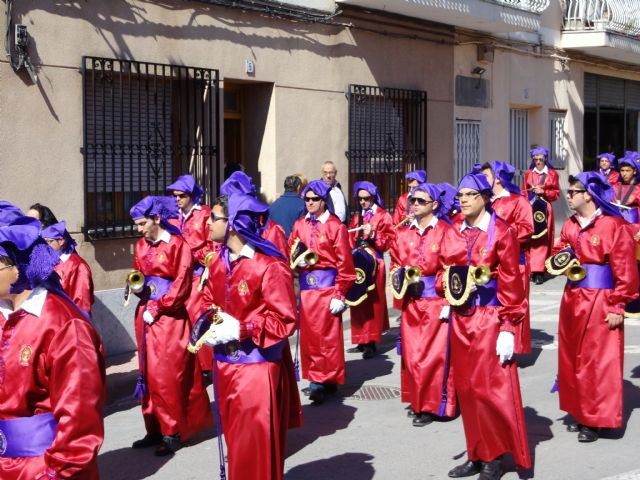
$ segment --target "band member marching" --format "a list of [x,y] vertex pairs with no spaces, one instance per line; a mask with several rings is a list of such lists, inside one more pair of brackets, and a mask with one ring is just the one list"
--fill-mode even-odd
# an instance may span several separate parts
[[510,451],[517,466],[524,469],[531,468],[531,463],[516,363],[512,360],[516,326],[524,317],[524,294],[519,267],[519,246],[516,231],[489,209],[492,190],[484,174],[472,173],[463,177],[458,187],[458,199],[465,219],[461,226],[449,229],[443,237],[439,259],[445,270],[438,274],[437,287],[452,306],[451,365],[466,438],[468,460],[450,471],[448,476],[456,478],[479,474],[482,480],[498,480],[501,475],[500,457]]
[[614,155],[610,153],[605,153],[595,156],[599,163],[599,168],[595,171],[604,176],[611,185],[612,185],[618,182],[620,176],[617,170],[616,159]]
[[[219,197],[213,207],[211,217],[208,222],[212,239],[224,245],[221,253],[214,258],[209,266],[210,278],[216,278],[205,287],[205,303],[215,309],[210,314],[217,315],[221,323],[214,321],[204,339],[207,344],[215,348],[214,387],[217,391],[216,398],[222,421],[222,428],[228,449],[229,479],[258,479],[281,480],[283,476],[287,430],[302,424],[301,407],[287,339],[296,328],[296,302],[291,271],[283,256],[271,242],[263,239],[257,231],[259,216],[264,215],[268,208],[252,196],[234,192],[230,197]],[[283,361],[283,353],[287,353],[289,361]]]
[[534,232],[532,236],[530,252],[530,269],[533,283],[540,284],[544,283],[545,261],[550,256],[554,238],[554,214],[552,203],[558,199],[560,195],[559,178],[557,172],[552,166],[548,158],[549,150],[543,147],[539,147],[529,151],[532,160],[529,169],[525,172],[523,182],[523,194],[527,196],[533,208]]
[[636,224],[640,223],[638,212],[640,205],[640,186],[637,185],[640,181],[640,155],[635,152],[626,152],[625,156],[619,160],[619,166],[620,172],[619,181],[612,184],[613,190],[615,197],[615,203],[621,206],[620,210],[623,217],[631,224]]
[[143,236],[136,244],[134,255],[134,269],[144,277],[144,285],[130,288],[141,298],[136,310],[135,325],[140,371],[136,393],[142,402],[142,412],[147,433],[145,437],[133,443],[132,448],[156,447],[155,454],[159,456],[170,455],[183,446],[183,442],[195,432],[211,427],[212,419],[208,396],[204,387],[200,365],[187,350],[191,324],[185,304],[189,298],[192,282],[192,255],[190,247],[182,238],[178,228],[167,221],[176,214],[175,200],[169,197],[157,197],[147,196],[132,207],[130,213],[138,230]]
[[[398,225],[401,222],[406,219],[411,212],[409,200],[409,195],[412,189],[416,186],[427,181],[427,172],[423,170],[414,170],[405,175],[407,190],[398,198],[392,219],[394,225]],[[408,225],[409,223],[408,219],[402,225]]]
[[[321,180],[314,180],[309,183],[302,193],[307,211],[306,216],[296,221],[289,239],[292,267],[297,268],[300,275],[300,347],[303,378],[310,380],[309,397],[316,405],[324,402],[326,394],[335,392],[338,384],[344,384],[345,375],[344,346],[342,323],[342,313],[346,308],[345,295],[356,279],[347,229],[336,216],[330,213],[326,207],[326,198],[330,187]],[[305,259],[312,260],[308,257],[314,257],[313,264]],[[307,250],[316,255],[306,255]]]
[[61,221],[43,229],[41,235],[53,250],[57,252],[60,260],[55,269],[59,276],[62,287],[68,296],[75,302],[77,306],[90,315],[92,306],[94,302],[94,291],[91,270],[87,262],[75,251],[76,243],[66,229],[66,221]]
[[105,368],[100,338],[88,319],[63,291],[54,268],[59,258],[40,237],[41,223],[33,218],[20,216],[8,218],[4,206],[0,210],[0,319],[4,339],[0,354],[0,476],[3,480],[44,479],[60,480],[64,479],[99,480],[97,457],[104,437],[102,408],[106,399]]
[[561,409],[570,414],[576,421],[568,426],[569,432],[578,432],[578,442],[592,442],[598,440],[600,428],[621,428],[623,415],[623,365],[624,333],[623,326],[625,305],[638,296],[638,270],[628,266],[635,263],[633,238],[617,208],[611,204],[613,197],[612,189],[602,176],[594,172],[585,172],[569,178],[567,202],[576,213],[565,221],[561,231],[560,248],[569,248],[549,259],[548,266],[552,273],[560,273],[576,259],[584,274],[567,283],[560,307],[558,362],[558,390]]
[[402,345],[402,364],[407,373],[401,379],[411,384],[403,389],[409,392],[411,407],[414,413],[413,426],[423,426],[432,422],[436,416],[454,416],[456,405],[452,373],[449,368],[450,359],[449,345],[450,325],[447,321],[449,308],[445,300],[437,294],[435,288],[436,274],[442,267],[439,256],[445,234],[452,227],[447,221],[440,219],[447,216],[449,207],[441,201],[445,192],[436,186],[428,183],[422,183],[414,188],[409,197],[414,217],[408,228],[399,230],[391,246],[392,285],[395,297],[402,293],[401,341]]
[[360,211],[355,214],[349,226],[351,248],[367,247],[375,254],[377,266],[375,270],[375,288],[370,291],[363,302],[351,307],[350,311],[351,329],[351,343],[357,345],[351,351],[360,351],[365,359],[373,357],[376,351],[376,343],[380,343],[382,333],[389,329],[389,319],[385,292],[386,280],[386,269],[383,254],[389,247],[394,234],[392,219],[389,213],[385,210],[375,185],[365,180],[354,184],[354,195],[359,204]]
[[529,266],[529,246],[534,229],[533,224],[533,215],[531,205],[521,194],[520,188],[512,182],[515,174],[515,169],[507,163],[499,161],[493,161],[482,165],[481,170],[492,186],[493,195],[491,200],[492,208],[498,216],[515,229],[517,234],[520,254],[519,262],[524,291],[525,313],[523,321],[517,325],[515,337],[515,353],[531,353],[531,346],[529,295],[530,290],[529,277],[530,273]]

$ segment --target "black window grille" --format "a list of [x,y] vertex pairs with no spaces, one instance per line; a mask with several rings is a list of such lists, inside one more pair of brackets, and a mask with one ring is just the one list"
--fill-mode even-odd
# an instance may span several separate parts
[[84,141],[85,220],[83,231],[88,240],[123,238],[137,235],[129,214],[129,208],[146,195],[167,195],[165,188],[179,175],[191,173],[206,190],[205,202],[209,202],[218,190],[220,169],[218,149],[219,139],[219,77],[218,70],[192,67],[91,57],[83,57]]
[[[405,173],[417,169],[426,169],[426,108],[427,94],[423,91],[398,89],[356,85],[350,85],[348,94],[349,108],[349,132],[347,157],[349,161],[349,180],[351,189],[356,181],[367,180],[377,185],[381,197],[388,211],[393,212],[398,197],[405,189]],[[349,201],[351,214],[358,208],[352,195]]]

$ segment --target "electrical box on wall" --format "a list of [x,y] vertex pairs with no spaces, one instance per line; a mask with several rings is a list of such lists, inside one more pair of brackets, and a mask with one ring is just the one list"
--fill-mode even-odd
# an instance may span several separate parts
[[492,63],[494,59],[494,46],[486,44],[479,44],[477,47],[477,61],[485,63]]

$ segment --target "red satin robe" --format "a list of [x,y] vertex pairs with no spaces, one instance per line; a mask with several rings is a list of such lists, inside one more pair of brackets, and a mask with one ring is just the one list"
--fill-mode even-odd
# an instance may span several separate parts
[[[448,303],[442,298],[415,298],[407,294],[403,299],[401,323],[402,365],[401,381],[405,384],[401,390],[408,393],[407,398],[415,412],[430,412],[439,416],[446,381],[446,403],[443,416],[454,417],[456,408],[456,397],[453,372],[447,364],[447,351],[449,347],[449,322],[439,319],[442,308]],[[414,266],[419,268],[422,276],[435,275],[442,267],[439,256],[445,234],[452,226],[440,219],[433,228],[429,227],[421,236],[418,228],[414,226],[400,230],[391,246],[391,268],[402,266]]]
[[[288,343],[285,343],[281,361],[246,364],[232,364],[216,360],[218,383],[218,398],[223,430],[228,449],[229,479],[264,479],[279,480],[283,478],[287,429],[302,425],[302,411]],[[210,278],[217,278],[217,282],[209,282],[205,290],[206,305],[215,304],[240,322],[240,340],[250,339],[260,348],[270,347],[292,335],[296,325],[296,301],[291,270],[285,262],[256,251],[252,259],[243,257],[231,263],[232,270],[228,274],[220,256],[216,257],[210,267]]]
[[105,370],[101,341],[95,330],[68,301],[48,291],[39,317],[20,309],[6,318],[1,314],[4,347],[0,347],[0,355],[4,362],[0,370],[0,418],[7,419],[26,417],[51,412],[58,423],[55,439],[43,456],[26,458],[0,458],[0,479],[5,480],[22,480],[70,478],[81,480],[98,480],[99,474],[96,458],[104,437],[102,409],[106,398]]
[[[516,231],[497,217],[493,242],[487,252],[487,232],[481,231],[471,250],[471,265],[487,264],[498,283],[497,296],[501,306],[477,306],[468,313],[458,307],[452,309],[451,361],[454,374],[454,381],[463,422],[469,460],[491,461],[504,453],[511,452],[517,465],[522,468],[531,468],[531,463],[517,369],[515,360],[502,365],[496,353],[496,342],[500,331],[515,332],[516,325],[524,318],[524,294],[519,267],[519,247]],[[445,234],[440,252],[440,262],[444,265],[467,265],[467,244],[465,238],[458,227],[453,227]],[[442,274],[440,270],[437,285],[439,291],[443,293]]]
[[55,270],[60,277],[62,287],[65,293],[84,311],[91,315],[91,308],[94,302],[94,292],[91,269],[87,264],[76,252],[72,252],[64,262],[61,258],[59,263],[55,266]]
[[609,173],[606,175],[603,174],[601,169],[597,169],[596,172],[600,173],[601,175],[606,176],[606,178],[609,184],[613,185],[619,182],[620,180],[620,176],[619,172],[611,168],[610,170],[609,168]]
[[561,303],[559,323],[558,376],[558,389],[561,409],[573,416],[578,423],[594,427],[618,428],[622,426],[624,329],[609,330],[605,319],[608,312],[623,314],[625,304],[638,297],[638,270],[629,266],[635,264],[634,242],[622,218],[600,215],[583,230],[574,214],[562,227],[560,244],[564,247],[569,244],[574,250],[581,264],[610,264],[615,284],[615,289],[589,289],[573,287],[567,283]]
[[402,221],[407,215],[408,198],[409,192],[404,192],[398,199],[394,212],[392,219],[393,221],[393,225],[396,225]]
[[519,266],[524,289],[525,315],[523,321],[516,326],[515,339],[515,353],[531,353],[530,312],[529,306],[530,284],[529,280],[530,272],[530,256],[529,247],[533,230],[533,215],[531,205],[522,195],[510,194],[509,197],[501,197],[494,200],[492,206],[497,215],[504,220],[515,229],[517,234],[521,259],[524,256],[525,261],[524,266],[521,261]]
[[[554,241],[554,215],[552,203],[560,198],[560,193],[559,178],[555,169],[549,168],[543,185],[544,191],[542,198],[548,202],[547,211],[547,222],[548,230],[546,234],[539,238],[531,240],[530,257],[530,271],[534,273],[546,272],[545,263],[546,259],[551,255],[551,251]],[[523,195],[528,198],[528,189],[541,184],[543,175],[537,173],[532,169],[525,171],[522,188]]]
[[[194,268],[200,265],[204,266],[205,256],[213,250],[213,245],[210,239],[210,233],[209,228],[206,223],[211,214],[211,209],[206,205],[200,205],[200,209],[193,209],[187,218],[182,217],[177,219],[170,219],[169,222],[181,229],[183,238],[186,242],[191,250],[194,263]],[[192,284],[190,294],[185,303],[191,325],[195,323],[199,316],[205,309],[202,293],[198,289],[201,276],[193,274],[192,277]],[[213,360],[212,351],[209,349],[201,349],[198,353],[197,357],[202,370],[211,370]]]
[[[389,329],[389,318],[385,291],[386,283],[386,269],[383,255],[388,249],[395,234],[390,213],[378,206],[369,223],[372,225],[373,238],[369,238],[367,243],[378,252],[376,279],[376,289],[369,292],[367,299],[360,304],[350,308],[351,332],[351,344],[365,344],[371,342],[380,342],[382,333]],[[355,248],[356,241],[362,232],[350,232],[350,243],[351,249]],[[359,213],[356,213],[350,222],[349,229],[356,228],[359,223]]]
[[612,185],[615,195],[616,201],[620,201],[623,205],[627,206],[636,207],[636,208],[640,207],[640,184],[622,184],[621,182],[617,182]]
[[[185,303],[189,297],[192,281],[192,255],[188,244],[178,235],[171,235],[169,243],[162,241],[153,244],[142,238],[137,242],[134,257],[134,269],[139,270],[146,276],[158,276],[174,280],[169,291],[158,300],[148,300],[146,307],[156,320],[149,326],[142,320],[146,304],[141,301],[136,310],[135,327],[138,346],[138,356],[143,369],[149,392],[142,400],[142,411],[147,432],[168,435],[180,433],[183,441],[194,433],[211,426],[213,421],[208,396],[203,384],[200,365],[187,350],[190,332],[190,323]],[[143,339],[143,329],[146,329],[146,362],[142,357],[141,347]]]
[[266,240],[267,240],[274,244],[283,255],[287,259],[289,259],[289,252],[286,235],[284,230],[281,226],[271,219],[268,219],[266,227],[261,236]]
[[347,229],[334,214],[330,214],[324,224],[318,220],[315,231],[309,219],[304,217],[297,220],[293,227],[289,240],[289,250],[297,237],[318,255],[318,262],[312,267],[308,266],[298,271],[307,271],[330,268],[336,269],[338,273],[333,287],[311,290],[300,290],[300,352],[302,364],[302,376],[310,381],[321,383],[326,382],[343,384],[345,377],[344,343],[342,324],[342,314],[334,315],[329,310],[331,298],[338,298],[344,301],[344,296],[356,279]]

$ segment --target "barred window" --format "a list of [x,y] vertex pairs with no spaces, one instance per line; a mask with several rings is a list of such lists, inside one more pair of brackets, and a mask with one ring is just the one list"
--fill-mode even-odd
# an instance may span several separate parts
[[146,195],[167,195],[166,188],[177,176],[188,173],[192,174],[207,192],[206,202],[217,189],[220,166],[217,146],[219,142],[218,109],[219,87],[217,70],[171,65],[90,57],[83,57],[84,138],[85,218],[83,230],[86,237],[91,240],[131,237],[137,234],[129,216],[130,207]]
[[475,163],[481,163],[480,122],[475,120],[456,119],[456,148],[455,179],[459,179],[463,176],[471,171]]
[[[424,91],[384,88],[372,86],[350,85],[348,97],[349,105],[349,115],[348,150],[346,154],[349,161],[349,176],[350,188],[356,181],[365,180],[370,181],[378,186],[379,192],[387,210],[393,212],[397,198],[404,191],[405,173],[417,169],[426,169],[426,107],[427,95]],[[350,211],[354,212],[358,206],[350,197]]]

